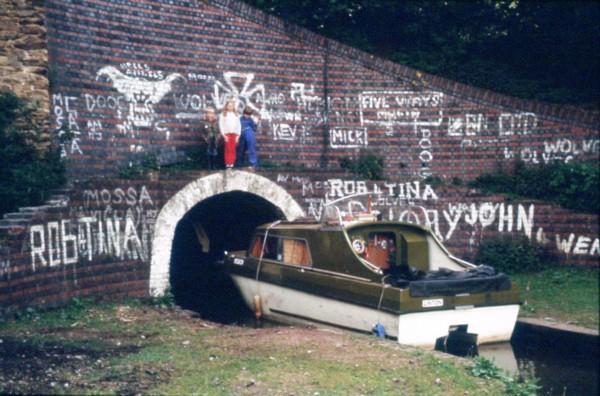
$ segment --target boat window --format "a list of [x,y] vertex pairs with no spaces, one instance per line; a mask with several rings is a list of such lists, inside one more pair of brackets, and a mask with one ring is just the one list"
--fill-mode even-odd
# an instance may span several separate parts
[[293,239],[289,239],[285,238],[287,239],[283,239],[283,261],[286,263],[304,266],[310,266],[311,264],[310,256],[307,245],[306,241],[302,240]]
[[[280,252],[279,243],[279,237],[268,236],[266,245],[264,243],[264,251],[263,258],[266,259],[277,260],[281,260],[282,257]],[[263,247],[264,235],[259,235],[255,237],[255,238],[251,246],[250,251],[250,256],[253,257],[260,258]]]
[[[307,242],[305,240],[286,238],[275,236],[269,236],[265,245],[264,250],[263,258],[280,261],[289,264],[304,266],[312,266],[311,257],[308,248]],[[249,256],[258,258],[261,256],[261,252],[263,245],[264,236],[258,235],[254,239],[249,251]]]
[[392,232],[373,232],[368,234],[368,238],[364,247],[361,251],[360,256],[374,265],[384,270],[396,265],[396,235]]

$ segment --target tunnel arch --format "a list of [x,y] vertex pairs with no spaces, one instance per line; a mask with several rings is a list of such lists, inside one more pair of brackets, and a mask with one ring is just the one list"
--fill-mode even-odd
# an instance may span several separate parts
[[200,178],[189,183],[168,200],[159,213],[154,229],[150,267],[149,288],[149,294],[156,297],[164,295],[169,283],[171,251],[177,225],[189,211],[202,201],[221,194],[233,192],[243,192],[252,194],[265,200],[280,210],[286,220],[293,220],[304,215],[302,208],[287,191],[267,178],[250,172],[235,170],[226,170]]

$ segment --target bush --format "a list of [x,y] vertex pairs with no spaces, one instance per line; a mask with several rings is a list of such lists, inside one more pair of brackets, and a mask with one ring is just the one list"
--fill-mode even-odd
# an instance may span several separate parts
[[65,168],[57,148],[52,148],[41,151],[35,146],[41,141],[40,131],[34,127],[32,116],[33,108],[27,103],[10,92],[1,92],[0,97],[0,186],[0,214],[11,212],[22,206],[38,205],[48,199],[51,190],[61,186],[66,181],[65,174]]
[[521,378],[513,376],[501,370],[491,361],[483,357],[476,357],[473,361],[473,366],[469,369],[471,376],[488,379],[497,379],[503,382],[505,386],[506,395],[515,396],[535,396],[541,388],[538,384],[538,380],[535,378]]
[[339,159],[340,168],[348,170],[357,176],[367,180],[384,180],[383,174],[384,170],[383,165],[383,159],[371,152],[362,152],[356,160],[348,157],[343,157]]
[[567,163],[555,162],[533,166],[529,166],[520,161],[515,164],[514,170],[510,172],[500,169],[491,173],[484,173],[468,184],[472,187],[479,188],[485,191],[496,193],[506,193],[516,196],[534,198],[556,203],[566,208],[594,214],[600,212],[600,168],[596,162],[576,162],[572,161]]
[[523,236],[514,237],[508,236],[502,236],[493,238],[485,239],[481,243],[475,262],[492,266],[500,271],[508,273],[531,272],[540,271],[556,264],[556,259],[547,249],[536,243],[532,243],[527,237]]

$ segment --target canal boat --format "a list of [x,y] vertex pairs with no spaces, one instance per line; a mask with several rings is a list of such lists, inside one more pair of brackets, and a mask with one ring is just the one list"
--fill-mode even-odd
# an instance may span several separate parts
[[325,208],[321,221],[278,221],[257,227],[246,251],[225,252],[224,265],[249,307],[259,316],[286,322],[308,321],[368,332],[396,339],[399,343],[427,347],[446,342],[456,329],[473,337],[476,345],[510,340],[520,307],[518,291],[507,276],[488,266],[477,266],[451,255],[429,228],[413,224],[378,220],[377,213],[370,210],[352,214],[352,205],[345,211],[334,205]]

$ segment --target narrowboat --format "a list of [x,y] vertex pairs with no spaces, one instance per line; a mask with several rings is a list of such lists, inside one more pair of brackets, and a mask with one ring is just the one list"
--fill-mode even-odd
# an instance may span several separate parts
[[476,345],[510,340],[520,307],[518,290],[506,275],[486,265],[477,266],[452,256],[429,228],[409,223],[382,221],[370,210],[353,215],[351,204],[346,212],[333,205],[326,207],[321,221],[278,221],[257,227],[246,251],[226,252],[223,264],[249,307],[259,316],[286,322],[307,321],[384,335],[405,344],[432,348],[448,337],[454,329],[460,329],[475,337]]

